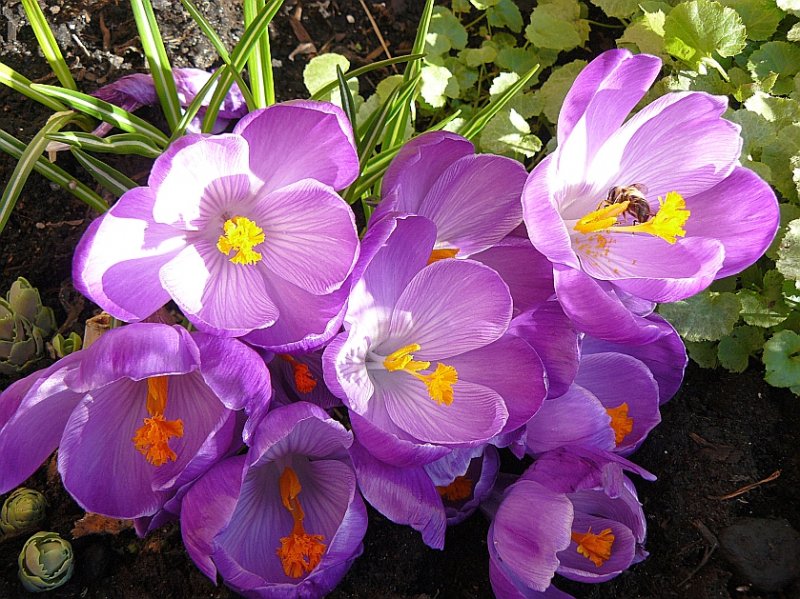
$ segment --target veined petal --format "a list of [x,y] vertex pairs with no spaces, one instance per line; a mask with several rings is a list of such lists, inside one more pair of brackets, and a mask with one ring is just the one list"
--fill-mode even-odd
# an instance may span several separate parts
[[577,549],[577,543],[572,539],[569,547],[558,554],[560,565],[557,572],[566,578],[581,582],[600,583],[615,577],[630,566],[634,558],[636,544],[632,533],[627,527],[617,521],[580,514],[576,511],[572,530],[584,533],[590,529],[593,533],[597,534],[609,528],[614,538],[610,558],[600,566],[596,566],[590,559],[580,554]]
[[377,423],[354,412],[350,412],[351,423],[356,437],[364,448],[376,459],[386,464],[402,468],[414,467],[432,462],[446,455],[451,450],[443,446],[429,443],[424,443],[414,439],[392,422],[387,415]]
[[352,270],[358,255],[358,238],[352,210],[332,189],[311,179],[306,179],[260,196],[249,215],[263,229],[265,241],[260,247],[264,266],[275,274],[308,292],[318,295],[327,294],[339,288]]
[[250,170],[263,181],[264,190],[275,190],[309,177],[338,190],[350,184],[358,175],[359,165],[351,126],[341,109],[327,102],[293,101],[274,105],[262,110],[252,112],[239,121],[233,132],[245,138],[250,147]]
[[357,413],[363,414],[367,412],[369,403],[374,394],[374,385],[368,374],[365,362],[367,353],[369,349],[369,338],[361,335],[359,329],[351,329],[349,333],[343,333],[336,337],[326,348],[323,355],[323,369],[325,381],[331,391],[341,399],[347,407]]

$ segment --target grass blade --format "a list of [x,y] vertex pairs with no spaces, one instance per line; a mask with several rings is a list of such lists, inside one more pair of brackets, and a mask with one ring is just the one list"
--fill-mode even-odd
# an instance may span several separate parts
[[8,220],[27,179],[41,156],[48,142],[46,136],[59,130],[71,122],[76,113],[70,111],[64,111],[53,114],[44,125],[36,134],[31,141],[23,151],[0,198],[0,233],[3,230]]
[[337,64],[336,70],[338,85],[342,104],[342,108],[351,124],[354,131],[357,131],[357,121],[355,103],[351,92],[343,75],[341,68]]
[[[257,108],[263,108],[274,102],[274,86],[272,90],[272,102],[268,101],[269,91],[267,87],[267,82],[271,82],[271,61],[269,45],[268,28],[258,38],[256,51],[251,52],[247,60],[247,64],[253,95]],[[256,17],[258,13],[264,6],[264,0],[244,0],[243,9],[245,28],[249,27]],[[265,61],[269,58],[270,62]]]
[[131,0],[131,5],[142,45],[160,102],[170,130],[175,131],[181,118],[181,108],[172,71],[150,0]]
[[[33,167],[35,171],[52,181],[96,211],[103,212],[108,209],[108,205],[98,194],[64,170],[48,161],[44,156],[39,156]],[[0,150],[18,160],[22,157],[26,147],[25,143],[4,131],[0,129]]]
[[[392,65],[407,62],[419,60],[424,57],[424,54],[407,54],[409,55],[398,56],[380,61],[374,62],[364,66],[348,71],[344,75],[345,79],[349,80]],[[320,88],[317,92],[311,96],[311,100],[319,100],[325,97],[327,93],[334,89],[338,85],[338,81],[333,81]]]
[[61,53],[51,29],[39,5],[37,0],[22,0],[23,7],[42,51],[62,86],[68,89],[76,90],[77,86]]
[[155,158],[161,155],[162,150],[153,144],[149,138],[138,134],[124,134],[112,135],[106,138],[102,138],[88,133],[70,132],[61,132],[47,136],[49,140],[66,144],[72,147],[92,152],[128,155],[133,154],[151,158]]
[[76,148],[71,148],[71,151],[78,161],[96,181],[114,195],[119,197],[130,189],[138,186],[138,184],[120,172],[96,158]]
[[165,148],[169,141],[163,133],[153,125],[134,115],[114,105],[89,95],[79,92],[48,85],[32,84],[33,89],[59,100],[73,109],[90,115],[130,133],[138,133],[149,138],[160,147]]
[[54,99],[32,88],[32,82],[22,75],[6,65],[0,62],[0,83],[1,83],[35,101],[57,112],[67,110],[66,106]]

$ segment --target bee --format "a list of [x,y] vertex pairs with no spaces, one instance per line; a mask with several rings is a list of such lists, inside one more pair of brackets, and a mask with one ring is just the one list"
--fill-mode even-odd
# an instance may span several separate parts
[[650,207],[644,195],[647,191],[646,185],[635,183],[628,186],[615,186],[610,188],[606,198],[604,204],[608,206],[626,201],[630,202],[625,212],[630,214],[637,223],[645,223],[651,216]]

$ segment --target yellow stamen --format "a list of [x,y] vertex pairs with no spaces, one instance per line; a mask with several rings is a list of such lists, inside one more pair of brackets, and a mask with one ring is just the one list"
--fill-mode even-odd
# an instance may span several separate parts
[[169,439],[175,437],[179,438],[183,436],[183,422],[179,419],[169,421],[163,417],[167,402],[168,376],[158,376],[147,379],[148,390],[146,403],[146,407],[150,417],[144,419],[144,424],[137,429],[132,440],[137,450],[144,455],[149,463],[155,466],[160,466],[169,461],[177,460],[177,455],[168,445]]
[[577,222],[574,227],[576,231],[586,234],[598,231],[612,230],[618,232],[644,233],[659,237],[671,244],[675,243],[678,237],[686,236],[686,231],[683,227],[691,213],[686,209],[685,199],[678,193],[673,191],[668,193],[663,201],[659,198],[659,208],[656,214],[644,223],[625,226],[616,224],[619,216],[623,214],[630,204],[628,200],[618,203],[607,205],[589,213]]
[[611,556],[613,543],[615,538],[611,528],[606,529],[598,534],[591,533],[591,526],[586,533],[578,533],[573,531],[571,535],[572,540],[578,544],[577,548],[577,552],[590,560],[597,567],[601,567]]
[[217,247],[220,252],[228,256],[231,250],[236,250],[236,254],[229,259],[231,263],[248,265],[259,262],[262,258],[261,254],[252,249],[257,245],[264,242],[265,238],[263,230],[247,217],[237,216],[225,221],[223,226],[224,234],[220,236],[217,242]]
[[430,368],[431,364],[429,361],[416,361],[412,353],[421,350],[420,344],[410,344],[395,351],[385,358],[383,363],[385,368],[390,372],[399,371],[407,372],[425,384],[430,398],[440,404],[451,405],[454,399],[452,386],[458,381],[458,373],[454,367],[440,363],[438,363],[434,372],[425,374],[418,372]]
[[446,500],[452,502],[459,501],[469,498],[472,492],[472,482],[467,476],[457,476],[448,486],[438,486],[436,487],[438,494]]
[[295,387],[298,392],[305,394],[311,393],[315,389],[317,384],[317,380],[311,372],[309,366],[299,361],[290,355],[286,354],[279,354],[280,358],[290,363],[292,367],[294,381]]
[[299,479],[291,467],[285,467],[279,479],[279,488],[283,505],[291,513],[294,523],[291,533],[287,536],[280,539],[280,546],[276,551],[286,575],[293,578],[299,578],[310,572],[319,564],[326,549],[323,535],[311,535],[306,532],[303,526],[304,513],[298,497],[302,489]]
[[453,258],[458,254],[459,250],[458,248],[444,248],[442,249],[434,249],[431,254],[428,260],[427,264],[431,264],[439,260]]
[[629,406],[625,401],[622,404],[614,408],[607,408],[606,411],[611,418],[611,426],[615,435],[615,443],[618,447],[626,436],[633,432],[634,420],[628,417]]

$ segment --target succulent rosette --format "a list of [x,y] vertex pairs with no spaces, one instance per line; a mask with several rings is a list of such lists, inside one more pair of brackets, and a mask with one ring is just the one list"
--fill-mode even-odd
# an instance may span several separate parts
[[363,240],[364,254],[371,257],[350,296],[345,321],[345,330],[324,350],[323,365],[326,384],[349,408],[350,419],[359,442],[380,461],[397,466],[422,465],[444,456],[451,448],[480,446],[499,433],[520,427],[536,412],[547,391],[542,364],[535,351],[524,340],[507,334],[513,306],[507,286],[495,271],[472,260],[440,260],[426,266],[436,238],[435,226],[426,218],[411,216],[380,220]]
[[530,240],[553,264],[556,293],[565,310],[581,330],[608,341],[644,343],[668,332],[661,325],[644,319],[656,302],[669,302],[687,298],[708,286],[714,279],[733,275],[754,262],[765,251],[775,234],[779,218],[776,197],[768,185],[754,173],[738,165],[742,141],[739,127],[721,117],[727,106],[727,98],[696,92],[672,93],[662,96],[625,121],[629,114],[659,73],[661,61],[652,55],[633,55],[625,50],[612,50],[600,55],[581,72],[566,97],[558,121],[558,149],[536,166],[529,176],[522,195],[523,213]]
[[431,259],[454,257],[464,258],[493,246],[501,240],[520,224],[522,216],[519,198],[527,174],[521,163],[508,158],[489,154],[475,154],[474,146],[466,138],[449,132],[437,131],[422,134],[405,144],[387,170],[381,184],[382,198],[372,218],[374,222],[392,213],[414,214],[426,217],[435,224],[437,232]]
[[0,396],[0,404],[13,406],[0,419],[0,450],[4,458],[0,464],[0,493],[27,479],[58,446],[58,466],[65,488],[85,510],[119,518],[151,517],[181,487],[198,476],[219,459],[241,447],[241,409],[251,410],[269,402],[271,391],[268,371],[257,353],[236,339],[224,339],[161,324],[141,323],[110,330],[87,349],[75,352],[44,371],[38,372],[12,386]]
[[323,344],[339,327],[348,288],[345,284],[358,257],[359,245],[352,211],[336,192],[354,180],[358,172],[358,160],[349,123],[339,108],[327,103],[295,101],[253,112],[239,122],[232,133],[214,136],[188,135],[176,141],[154,163],[148,186],[128,190],[105,215],[93,222],[76,249],[73,273],[76,287],[110,314],[124,321],[141,321],[172,298],[199,330],[220,336],[247,336],[250,342],[279,351],[306,350]]
[[222,461],[196,482],[182,500],[181,529],[188,552],[199,568],[214,581],[218,571],[227,585],[248,598],[320,598],[336,585],[362,550],[362,541],[367,525],[366,508],[357,490],[356,477],[348,451],[352,441],[352,434],[313,403],[299,402],[272,410],[257,427],[248,453]]

